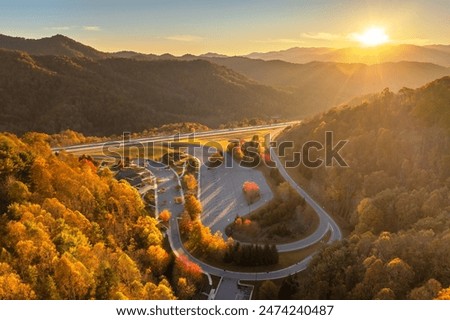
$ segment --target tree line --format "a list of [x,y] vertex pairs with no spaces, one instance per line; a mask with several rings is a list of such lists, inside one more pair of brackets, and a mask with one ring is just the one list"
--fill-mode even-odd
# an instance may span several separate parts
[[278,253],[275,245],[242,244],[238,241],[234,241],[231,237],[225,240],[223,236],[219,231],[213,234],[210,229],[204,225],[201,220],[201,214],[203,210],[202,205],[195,195],[189,194],[185,198],[184,210],[179,223],[180,232],[185,240],[185,245],[188,250],[204,258],[212,261],[230,263],[235,265],[246,266],[272,265],[278,263]]

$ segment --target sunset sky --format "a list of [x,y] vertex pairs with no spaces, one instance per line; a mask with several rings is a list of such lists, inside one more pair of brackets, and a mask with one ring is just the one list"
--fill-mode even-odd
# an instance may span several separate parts
[[356,39],[370,27],[383,28],[392,43],[431,44],[450,44],[450,5],[448,0],[413,0],[407,1],[389,0],[369,1],[279,0],[275,1],[257,0],[232,0],[222,1],[200,0],[55,0],[0,0],[0,34],[30,38],[40,38],[60,33],[104,51],[132,50],[147,53],[198,54],[212,51],[232,55],[286,49],[292,47],[337,47],[358,46]]

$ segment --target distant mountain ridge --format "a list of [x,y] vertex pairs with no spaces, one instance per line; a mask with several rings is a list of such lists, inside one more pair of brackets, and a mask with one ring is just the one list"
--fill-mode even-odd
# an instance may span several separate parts
[[[450,45],[443,44],[420,46],[408,44],[387,44],[382,46],[368,47],[331,48],[327,47],[296,47],[284,50],[267,52],[255,52],[241,57],[253,59],[259,59],[267,61],[278,60],[300,64],[312,62],[327,62],[377,64],[388,62],[410,61],[431,63],[450,68]],[[97,59],[116,57],[123,58],[130,58],[142,60],[173,59],[207,58],[229,58],[229,56],[218,53],[210,52],[196,56],[188,54],[178,57],[167,53],[162,55],[148,54],[130,51],[123,51],[110,53],[102,52],[60,34],[51,37],[39,39],[28,39],[17,37],[12,37],[0,34],[0,48],[12,50],[24,51],[32,55],[64,55],[70,57]]]
[[374,47],[360,48],[344,48],[340,49],[326,48],[291,48],[286,50],[261,53],[257,52],[244,56],[252,59],[273,60],[280,60],[293,63],[307,63],[312,61],[327,62],[350,63],[378,64],[388,62],[414,61],[431,63],[441,65],[446,67],[450,67],[450,45],[438,45],[420,46],[405,44],[399,45],[387,45]]
[[[405,87],[416,88],[436,79],[450,75],[450,68],[435,64],[411,61],[387,62],[376,64],[324,62],[318,61],[300,64],[277,60],[268,61],[243,57],[229,57],[214,53],[197,56],[187,54],[179,58],[170,54],[156,55],[127,51],[105,53],[61,35],[37,40],[0,36],[0,131],[4,130],[19,133],[31,130],[55,133],[69,128],[90,135],[120,134],[123,130],[135,132],[172,122],[195,121],[212,127],[231,121],[238,121],[244,118],[265,117],[302,118],[351,101],[361,101],[388,86],[393,92]],[[328,48],[303,48],[310,56],[330,54]],[[437,45],[427,47],[426,51],[445,53],[449,46]]]
[[187,61],[164,60],[156,61],[142,61],[120,58],[95,60],[84,58],[71,58],[64,56],[30,56],[25,52],[0,50],[0,130],[21,134],[27,131],[37,131],[49,133],[56,133],[69,128],[88,135],[102,135],[120,134],[124,131],[136,132],[169,123],[195,121],[214,127],[227,122],[257,117],[288,116],[293,114],[294,102],[290,94],[257,83],[227,68],[203,60]]
[[388,62],[372,65],[357,63],[311,62],[303,64],[298,64],[277,60],[266,61],[259,59],[252,59],[241,57],[229,57],[227,58],[204,58],[204,59],[219,65],[225,66],[254,80],[267,85],[294,89],[299,88],[306,84],[311,82],[315,83],[320,80],[325,81],[335,80],[340,86],[344,80],[347,86],[359,84],[365,87],[372,92],[376,92],[388,86],[395,91],[403,87],[417,87],[436,79],[450,74],[450,68],[430,63],[404,61],[398,62]]
[[209,61],[219,65],[225,66],[262,84],[272,86],[290,92],[298,104],[299,116],[313,114],[347,102],[356,97],[379,92],[387,87],[396,92],[403,87],[416,88],[441,77],[450,75],[450,68],[429,63],[413,62],[405,62],[385,63],[374,65],[325,62],[312,62],[304,64],[296,64],[278,60],[268,61],[238,57],[228,58],[204,58]]
[[68,37],[59,34],[51,37],[39,39],[28,39],[17,37],[12,37],[0,34],[0,48],[27,52],[31,55],[46,55],[65,56],[75,58],[79,58],[102,59],[108,57],[108,54],[99,51],[93,48],[80,43]]

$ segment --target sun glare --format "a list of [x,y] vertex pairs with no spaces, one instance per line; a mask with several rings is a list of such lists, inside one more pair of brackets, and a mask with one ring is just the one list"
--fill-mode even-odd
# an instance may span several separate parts
[[355,35],[355,39],[365,46],[375,46],[383,44],[388,42],[389,40],[389,36],[384,32],[386,31],[382,28],[377,27],[374,27],[367,29],[364,33]]

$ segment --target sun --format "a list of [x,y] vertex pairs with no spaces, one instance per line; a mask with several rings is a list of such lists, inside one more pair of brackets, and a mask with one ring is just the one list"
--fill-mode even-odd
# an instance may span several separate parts
[[386,34],[384,29],[380,27],[371,27],[361,34],[355,34],[355,39],[360,42],[361,45],[366,46],[376,46],[387,43],[389,40],[389,36]]

